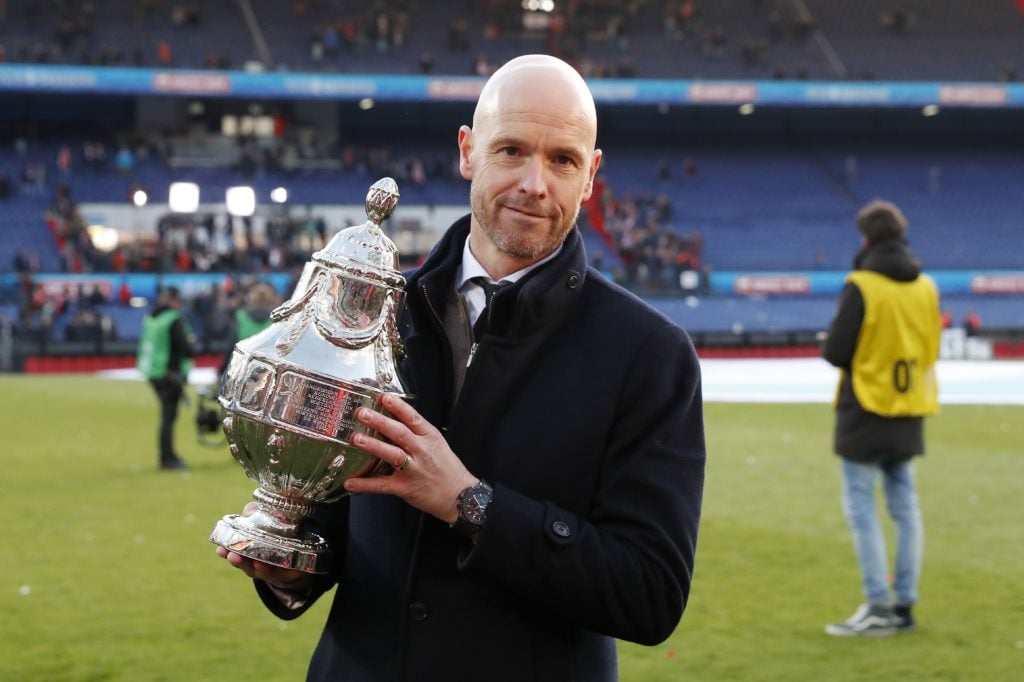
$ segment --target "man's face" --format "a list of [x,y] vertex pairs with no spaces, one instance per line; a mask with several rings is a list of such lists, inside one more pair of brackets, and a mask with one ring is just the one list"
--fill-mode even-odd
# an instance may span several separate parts
[[[582,201],[590,196],[593,178],[602,154],[593,149],[593,121],[578,114],[578,109],[550,89],[513,84],[503,92],[499,103],[477,119],[472,130],[464,127],[459,134],[462,175],[471,181],[471,202],[474,224],[486,239],[485,251],[493,249],[525,266],[542,258],[558,247],[573,227]],[[473,251],[478,258],[488,258],[486,253],[480,254]]]

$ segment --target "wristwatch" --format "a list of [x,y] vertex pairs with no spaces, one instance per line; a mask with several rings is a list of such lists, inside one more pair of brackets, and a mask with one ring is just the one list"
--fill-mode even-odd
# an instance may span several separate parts
[[465,488],[459,495],[456,502],[458,512],[458,516],[452,527],[459,533],[475,542],[485,522],[487,509],[493,498],[493,487],[480,479],[476,484]]

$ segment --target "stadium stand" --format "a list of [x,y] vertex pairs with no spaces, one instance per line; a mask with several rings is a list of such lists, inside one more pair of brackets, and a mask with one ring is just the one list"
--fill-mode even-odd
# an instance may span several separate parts
[[[1024,194],[1007,191],[1006,178],[1020,176],[1024,163],[1013,148],[943,140],[922,150],[916,143],[898,144],[886,139],[856,145],[857,175],[853,180],[842,174],[850,147],[842,142],[792,143],[734,137],[714,142],[678,142],[682,149],[666,153],[666,146],[611,145],[602,173],[617,196],[661,194],[668,198],[670,219],[662,226],[681,235],[695,230],[706,236],[703,261],[718,270],[802,270],[846,267],[857,242],[850,217],[860,205],[875,197],[886,197],[903,207],[911,223],[910,237],[929,268],[945,269],[964,267],[999,269],[1024,267],[1024,251],[992,247],[1016,239],[1024,209]],[[165,162],[154,156],[138,163],[133,174],[81,171],[63,179],[53,166],[58,145],[46,144],[23,157],[10,149],[0,150],[0,167],[15,175],[17,162],[47,165],[50,175],[66,181],[78,203],[125,203],[131,187],[166,188],[171,182],[186,179],[200,184],[207,196],[223,196],[225,189],[246,180],[262,197],[281,184],[293,188],[293,205],[332,203],[339,196],[360,197],[371,179],[387,174],[405,179],[395,163],[342,170],[307,171],[296,174],[267,171],[251,179],[234,169],[168,169]],[[60,270],[55,244],[43,227],[43,214],[51,199],[34,186],[17,188],[5,204],[11,238],[0,247],[0,262],[8,268],[18,250],[35,251],[44,270]],[[465,205],[466,186],[454,177],[454,144],[439,144],[434,147],[405,148],[391,157],[398,159],[440,158],[422,186],[402,181],[403,203],[418,205]],[[683,154],[695,159],[699,169],[692,178],[685,175]],[[664,162],[674,166],[671,177],[659,180],[657,168]]]
[[[1013,190],[1023,175],[1020,124],[984,109],[931,119],[900,108],[767,110],[746,119],[721,106],[694,111],[629,108],[602,105],[603,190],[584,210],[587,249],[598,269],[632,287],[709,344],[811,343],[830,317],[835,295],[751,296],[713,285],[719,273],[842,273],[858,245],[851,217],[869,198],[884,197],[902,206],[910,221],[909,238],[929,270],[1018,272],[1024,268],[1024,193]],[[246,0],[201,3],[154,0],[111,0],[101,3],[10,3],[0,27],[0,59],[7,64],[65,64],[219,70],[482,76],[516,53],[539,51],[562,55],[590,78],[771,80],[1014,81],[1024,39],[1023,5],[1008,0],[970,6],[952,0],[723,2],[672,0],[623,3],[601,0],[556,4],[561,14],[523,16],[514,2],[443,0],[434,3]],[[120,255],[96,252],[86,234],[89,216],[75,214],[79,205],[126,205],[132,190],[144,187],[156,199],[172,181],[197,181],[206,196],[222,196],[227,188],[245,181],[263,197],[280,184],[290,188],[292,208],[337,204],[339,197],[360,197],[375,178],[388,174],[400,181],[403,205],[427,207],[465,206],[468,191],[455,168],[454,122],[468,120],[465,106],[399,102],[359,114],[352,103],[339,104],[337,130],[315,130],[293,102],[207,100],[163,131],[134,129],[139,99],[6,93],[0,118],[0,206],[5,224],[0,263],[0,319],[23,322],[26,339],[42,344],[65,344],[75,305],[23,315],[32,279],[52,273],[191,272],[209,267],[189,239],[182,255],[181,235],[193,235],[203,216],[182,227],[152,225],[142,232],[164,234],[163,242],[137,244]],[[1018,335],[1024,328],[1023,308],[1013,273],[1006,291],[943,296],[952,324],[977,314],[986,329]],[[285,132],[266,147],[216,134],[220,114],[254,108],[280,119]],[[242,252],[211,267],[239,277],[286,270],[308,257],[309,240],[291,253]],[[142,309],[105,300],[90,312],[110,324],[106,343],[133,343]],[[216,334],[207,311],[196,310],[193,324],[205,334]],[[692,269],[698,284],[680,291],[679,275]],[[298,216],[285,232],[308,230],[308,217]]]
[[1024,27],[1018,2],[976,2],[967,12],[958,0],[864,0],[860,2],[713,2],[705,0],[671,0],[622,3],[610,0],[557,3],[553,15],[537,12],[525,19],[515,3],[492,0],[476,3],[453,0],[418,3],[389,0],[370,4],[353,0],[286,2],[275,0],[184,2],[152,0],[107,0],[101,3],[10,3],[0,33],[5,61],[195,68],[235,68],[333,71],[346,73],[479,75],[513,55],[529,51],[551,52],[576,62],[589,77],[616,76],[651,78],[759,78],[986,81],[1015,79]]

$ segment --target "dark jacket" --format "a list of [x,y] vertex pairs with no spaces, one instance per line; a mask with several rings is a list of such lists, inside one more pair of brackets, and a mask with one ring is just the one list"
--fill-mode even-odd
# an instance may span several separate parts
[[[892,460],[899,460],[924,453],[923,417],[885,417],[865,411],[856,399],[850,380],[850,370],[864,316],[864,300],[860,290],[855,284],[848,282],[842,290],[836,314],[831,323],[823,350],[823,357],[832,365],[847,370],[838,390],[834,436],[834,451],[844,458],[865,463],[879,463]],[[922,273],[921,264],[905,241],[894,238],[863,248],[855,258],[854,269],[873,271],[900,282],[915,281]]]
[[[653,646],[674,632],[687,602],[693,570],[702,494],[705,453],[698,360],[685,332],[637,298],[587,268],[581,237],[574,229],[558,257],[495,296],[489,334],[483,337],[454,409],[451,352],[440,321],[445,297],[451,294],[470,220],[458,221],[408,283],[404,374],[418,410],[441,430],[471,472],[494,485],[495,495],[476,546],[441,522],[390,496],[359,495],[320,515],[321,529],[341,554],[339,570],[317,592],[338,581],[334,603],[309,670],[309,680],[373,681],[601,682],[617,679],[616,637]],[[296,617],[261,588],[266,605],[283,618]]]

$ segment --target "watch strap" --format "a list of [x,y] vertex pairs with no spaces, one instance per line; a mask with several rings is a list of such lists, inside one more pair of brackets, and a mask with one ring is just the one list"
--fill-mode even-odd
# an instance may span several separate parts
[[[493,487],[485,481],[480,480],[475,484],[462,490],[456,500],[458,515],[452,527],[459,534],[475,542],[483,526],[486,516],[486,510],[493,496]],[[470,513],[470,506],[474,506],[474,511]]]

